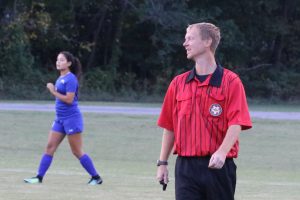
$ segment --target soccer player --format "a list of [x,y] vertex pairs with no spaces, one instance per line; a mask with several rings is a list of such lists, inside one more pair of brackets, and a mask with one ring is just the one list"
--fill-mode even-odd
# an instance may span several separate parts
[[52,124],[52,128],[49,134],[48,142],[44,153],[41,159],[38,171],[36,177],[29,178],[23,180],[27,183],[42,183],[43,178],[51,164],[55,152],[62,140],[67,136],[72,152],[79,160],[81,164],[91,176],[91,180],[87,184],[92,185],[102,184],[102,180],[100,176],[97,172],[90,157],[83,151],[82,146],[83,141],[82,140],[83,122],[82,115],[78,107],[78,86],[79,88],[78,80],[81,73],[81,62],[69,52],[63,51],[58,54],[56,63],[56,67],[60,74],[60,75],[56,81],[55,86],[51,83],[47,83],[47,87],[49,91],[56,99],[56,118]]
[[215,59],[215,53],[221,37],[219,28],[210,23],[198,23],[187,26],[184,44],[182,45],[186,48],[187,58],[193,60],[195,64],[194,69],[177,76],[172,80],[166,93],[161,112],[158,121],[158,125],[163,128],[162,145],[159,159],[157,162],[157,180],[166,184],[168,183],[168,158],[173,148],[173,153],[178,155],[176,160],[175,173],[175,192],[176,200],[233,200],[235,191],[236,181],[236,167],[233,158],[237,158],[239,149],[239,143],[238,138],[241,131],[252,127],[243,85],[238,75],[218,64]]

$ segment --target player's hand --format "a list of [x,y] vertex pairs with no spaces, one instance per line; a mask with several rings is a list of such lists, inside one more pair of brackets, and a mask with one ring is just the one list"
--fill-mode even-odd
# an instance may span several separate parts
[[47,83],[47,87],[50,92],[53,92],[55,90],[54,87],[53,83]]
[[164,181],[163,182],[166,184],[168,184],[169,180],[168,175],[168,169],[166,165],[161,165],[157,167],[157,178],[158,182]]
[[210,161],[208,167],[208,168],[215,169],[221,169],[223,166],[225,162],[226,156],[227,155],[220,152],[216,151],[218,152],[216,152],[211,156]]

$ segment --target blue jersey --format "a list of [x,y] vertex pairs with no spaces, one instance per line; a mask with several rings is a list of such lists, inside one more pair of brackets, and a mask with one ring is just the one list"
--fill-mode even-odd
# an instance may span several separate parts
[[70,72],[64,76],[59,77],[56,81],[55,86],[55,90],[59,93],[64,95],[68,92],[76,93],[75,94],[74,99],[72,103],[68,104],[62,101],[58,98],[56,98],[56,115],[58,119],[64,119],[81,113],[78,107],[78,81],[76,77],[73,73]]

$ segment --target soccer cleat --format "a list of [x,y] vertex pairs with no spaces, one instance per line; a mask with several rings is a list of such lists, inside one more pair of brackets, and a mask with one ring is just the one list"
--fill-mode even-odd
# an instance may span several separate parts
[[94,178],[92,177],[88,183],[88,185],[97,185],[102,184],[103,181],[100,176],[96,178]]
[[42,179],[41,179],[38,177],[31,177],[33,178],[24,179],[24,181],[25,183],[34,184],[42,183]]

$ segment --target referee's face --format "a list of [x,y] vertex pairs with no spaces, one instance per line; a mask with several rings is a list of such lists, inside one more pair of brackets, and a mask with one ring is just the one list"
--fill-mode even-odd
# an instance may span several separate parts
[[65,70],[69,68],[71,64],[71,62],[69,62],[63,54],[59,54],[57,57],[56,66],[58,71],[59,70]]
[[196,59],[205,53],[209,50],[209,46],[207,46],[206,41],[207,40],[202,40],[199,28],[196,26],[189,26],[186,31],[185,40],[183,44],[186,50],[187,58],[195,61]]

